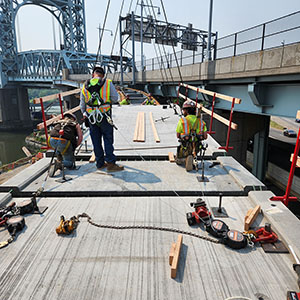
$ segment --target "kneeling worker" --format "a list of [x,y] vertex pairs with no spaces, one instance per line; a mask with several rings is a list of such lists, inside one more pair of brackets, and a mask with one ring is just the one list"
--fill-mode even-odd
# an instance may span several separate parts
[[187,172],[193,170],[193,162],[199,152],[202,145],[201,141],[207,139],[207,130],[205,122],[200,119],[196,114],[196,103],[190,100],[184,102],[182,109],[183,117],[179,121],[176,129],[177,137],[180,140],[181,144],[177,149],[176,162],[178,164],[185,164]]
[[58,153],[56,162],[50,166],[49,172],[49,176],[53,177],[55,173],[59,168],[61,171],[64,166],[70,169],[75,168],[75,158],[74,154],[76,147],[80,145],[83,139],[83,135],[79,124],[75,115],[71,113],[66,113],[63,119],[58,121],[53,124],[53,128],[50,132],[50,136],[48,142],[51,147]]

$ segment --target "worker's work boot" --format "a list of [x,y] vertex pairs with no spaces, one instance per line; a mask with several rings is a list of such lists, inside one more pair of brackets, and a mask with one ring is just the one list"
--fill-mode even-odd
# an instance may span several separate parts
[[124,167],[122,166],[120,166],[114,163],[107,163],[107,171],[110,172],[116,172],[124,170]]
[[101,167],[97,168],[97,170],[101,170],[108,167],[108,165],[105,161],[104,163]]
[[193,170],[193,157],[192,155],[188,155],[185,162],[186,171],[188,172]]

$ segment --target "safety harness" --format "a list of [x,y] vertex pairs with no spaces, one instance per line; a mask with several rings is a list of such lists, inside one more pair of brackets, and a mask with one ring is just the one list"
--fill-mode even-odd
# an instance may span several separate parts
[[82,93],[84,96],[85,102],[87,106],[86,112],[88,113],[88,119],[91,124],[101,123],[103,116],[107,116],[107,114],[111,107],[110,94],[110,85],[112,81],[107,79],[92,78],[85,83],[82,89]]

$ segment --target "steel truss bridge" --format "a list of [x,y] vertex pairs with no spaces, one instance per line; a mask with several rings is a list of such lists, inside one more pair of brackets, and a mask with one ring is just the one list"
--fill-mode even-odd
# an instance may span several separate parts
[[[46,82],[61,79],[63,69],[68,69],[70,74],[85,74],[95,63],[97,58],[95,54],[91,54],[87,53],[87,49],[85,19],[84,0],[0,0],[0,88],[2,88],[10,82]],[[38,50],[34,51],[18,52],[16,37],[16,30],[15,26],[16,20],[16,16],[20,8],[26,5],[37,5],[49,11],[55,18],[61,27],[63,34],[63,43],[60,50]],[[119,63],[118,57],[102,56],[99,59],[103,66],[107,67],[107,71],[110,72],[117,70]],[[130,59],[123,59],[122,69],[126,70],[127,64],[130,64]]]

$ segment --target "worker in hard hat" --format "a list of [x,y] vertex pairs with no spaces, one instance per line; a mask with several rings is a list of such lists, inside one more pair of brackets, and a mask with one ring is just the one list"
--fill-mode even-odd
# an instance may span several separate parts
[[[112,118],[112,103],[118,103],[119,96],[111,80],[105,78],[105,70],[101,67],[95,66],[92,73],[92,78],[88,80],[84,83],[80,97],[80,107],[84,118],[89,120],[90,135],[92,140],[96,160],[96,164],[98,171],[106,168],[108,172],[115,172],[124,170],[124,167],[116,164],[117,159],[114,153],[114,136],[113,131],[115,127]],[[104,150],[102,144],[102,139],[104,143]]]
[[142,105],[157,105],[157,104],[154,98],[153,98],[151,94],[149,94],[147,98],[143,101]]
[[80,145],[82,141],[83,137],[82,131],[80,126],[75,115],[71,113],[64,114],[64,118],[54,123],[49,137],[48,142],[49,146],[56,150],[57,158],[54,162],[50,167],[49,172],[49,176],[53,177],[55,173],[58,169],[62,170],[63,166],[71,169],[75,168],[75,158],[74,154],[76,147]]
[[197,114],[196,110],[197,110],[195,102],[190,100],[186,100],[183,104],[182,110],[183,116],[179,121],[176,130],[177,138],[179,139],[180,143],[177,149],[176,162],[178,165],[185,164],[187,172],[193,170],[193,162],[200,150],[201,145],[202,145],[201,141],[207,139],[207,130],[205,122],[200,119],[199,113]]
[[130,100],[128,96],[127,96],[118,103],[121,105],[130,105]]

